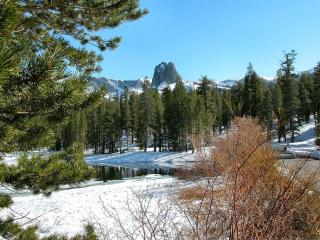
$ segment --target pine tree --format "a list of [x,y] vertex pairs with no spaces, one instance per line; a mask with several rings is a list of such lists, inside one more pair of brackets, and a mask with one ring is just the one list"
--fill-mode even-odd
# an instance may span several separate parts
[[276,125],[277,129],[278,139],[279,143],[281,141],[281,137],[284,137],[286,140],[286,134],[285,127],[286,123],[284,117],[283,105],[282,100],[282,95],[279,83],[276,83],[272,90],[272,105],[274,118],[276,118]]
[[173,113],[173,127],[169,133],[172,143],[173,151],[180,151],[187,150],[188,145],[187,140],[188,123],[191,123],[188,121],[190,118],[190,113],[187,106],[188,100],[188,96],[182,80],[179,77],[176,82],[176,85],[173,91],[173,101],[172,103],[175,109]]
[[261,121],[266,127],[268,131],[268,135],[269,139],[271,137],[270,134],[272,127],[272,107],[272,102],[271,93],[269,89],[267,89],[264,95],[264,98],[262,104],[263,108],[262,106],[259,112],[258,111],[259,118]]
[[137,132],[138,124],[138,107],[139,97],[136,93],[132,92],[134,93],[130,93],[129,100],[129,109],[130,115],[129,120],[130,118],[129,126],[131,137],[131,144],[133,144]]
[[320,147],[320,124],[317,122],[315,130],[316,132],[316,138],[315,143],[318,147],[319,149]]
[[121,127],[122,131],[124,131],[126,139],[126,148],[128,152],[129,140],[129,136],[130,118],[131,113],[130,115],[129,101],[129,97],[128,88],[125,88],[124,92],[121,97],[120,103],[121,117]]
[[189,100],[188,107],[189,105],[191,115],[190,116],[191,120],[190,121],[190,125],[189,134],[191,134],[191,142],[196,145],[198,146],[193,146],[193,151],[196,147],[200,147],[204,144],[202,140],[203,134],[206,132],[207,128],[207,123],[206,125],[207,117],[207,113],[205,109],[205,106],[203,97],[199,96],[196,91],[191,91],[189,94]]
[[157,145],[160,153],[162,149],[163,139],[163,115],[164,109],[163,111],[163,106],[160,95],[157,90],[153,92],[154,104],[154,113],[152,117],[151,123],[152,133],[153,131],[154,145],[154,151],[156,151],[156,150]]
[[214,82],[211,80],[206,76],[205,76],[200,79],[200,81],[199,85],[197,89],[197,93],[202,99],[204,104],[206,116],[203,119],[203,124],[212,129],[213,133],[214,133],[217,126],[218,104],[218,97],[217,88]]
[[94,149],[94,153],[99,153],[99,149],[100,145],[99,140],[99,131],[100,129],[98,119],[98,112],[97,108],[92,108],[94,109],[89,109],[87,112],[87,120],[88,124],[87,133],[87,144],[89,148],[93,148]]
[[59,45],[63,46],[65,51],[64,55],[67,60],[65,63],[77,67],[77,70],[82,70],[90,73],[99,69],[95,62],[102,60],[101,56],[97,55],[93,52],[89,52],[84,49],[73,47],[65,37],[68,36],[79,41],[83,45],[89,44],[98,47],[100,50],[113,49],[117,47],[121,39],[119,36],[108,40],[103,39],[99,35],[95,34],[98,30],[116,27],[124,22],[136,20],[147,13],[146,9],[139,9],[139,2],[136,0],[120,0],[115,2],[111,2],[107,0],[95,1],[76,1],[78,0],[68,2],[64,1],[41,1],[33,0],[29,1],[17,0],[13,1],[2,1],[0,7],[0,41],[4,41],[12,47],[11,43],[29,40],[33,43],[33,50],[38,49],[51,49]]
[[110,141],[110,152],[113,153],[117,151],[117,147],[121,153],[122,143],[121,127],[120,122],[121,116],[119,98],[115,97],[114,101],[110,101],[110,108],[111,110],[106,112],[106,114],[112,113],[111,114],[111,121],[108,121],[106,117],[106,121],[111,123],[111,125],[108,125],[107,131]]
[[316,118],[316,137],[317,137],[315,142],[318,147],[320,147],[320,96],[320,63],[318,63],[314,70],[313,83],[313,92],[312,96],[313,108],[314,114]]
[[227,129],[230,125],[232,119],[234,115],[233,113],[232,106],[231,95],[229,90],[224,90],[222,96],[222,124],[224,127],[224,129]]
[[165,129],[164,133],[167,144],[167,147],[175,151],[183,151],[188,149],[188,134],[191,128],[191,113],[189,105],[190,101],[182,80],[179,78],[177,78],[175,87],[172,92],[169,88],[164,88],[162,96],[164,107],[164,121]]
[[251,77],[254,73],[253,67],[251,63],[249,63],[249,66],[248,66],[246,75],[244,79],[243,98],[243,107],[242,114],[247,115],[251,115],[251,110],[253,102],[252,101],[252,96],[253,92],[251,84]]
[[174,123],[173,115],[175,110],[174,108],[173,101],[173,94],[170,88],[168,87],[167,87],[163,89],[161,97],[164,108],[163,118],[164,120],[164,134],[163,139],[165,144],[166,142],[165,150],[169,150],[171,147],[171,143],[170,139],[171,133],[170,129],[173,127]]
[[250,62],[248,67],[246,75],[244,79],[243,98],[243,107],[242,114],[249,115],[255,117],[257,117],[259,112],[264,110],[263,109],[264,87],[262,79],[258,76],[256,72],[255,72],[251,63]]
[[296,55],[295,51],[293,50],[289,53],[285,53],[284,59],[281,64],[282,77],[280,79],[280,85],[282,92],[282,98],[283,102],[285,119],[289,124],[289,130],[291,133],[291,141],[294,142],[295,136],[295,132],[297,131],[296,120],[295,120],[299,106],[298,93],[298,89],[293,71],[294,71],[294,62]]
[[[71,38],[79,40],[81,44],[93,44],[101,50],[108,49],[114,49],[120,41],[119,37],[108,40],[103,39],[94,33],[99,30],[117,26],[126,21],[136,20],[147,12],[139,8],[138,0],[120,0],[113,3],[107,0],[95,1],[41,1],[33,0],[29,1],[15,0],[0,2],[0,101],[1,105],[0,114],[0,153],[23,149],[28,150],[41,147],[48,147],[48,142],[54,142],[56,127],[71,114],[79,111],[83,111],[94,104],[99,102],[106,91],[93,91],[89,95],[87,89],[91,73],[100,69],[96,62],[103,60],[101,56],[82,48],[75,47],[67,40]],[[79,144],[72,144],[65,152],[51,155],[47,159],[37,155],[28,161],[25,157],[21,157],[17,166],[0,165],[1,184],[6,184],[18,189],[29,189],[36,193],[43,193],[47,194],[58,189],[61,184],[76,184],[88,179],[92,176],[92,172],[85,164],[83,160],[83,146]],[[35,233],[37,227],[22,228],[11,219],[0,219],[0,236],[6,239],[28,239],[32,240],[41,238]],[[85,234],[77,236],[76,239],[97,239],[92,227],[88,227]],[[0,209],[8,207],[12,202],[8,195],[0,195]],[[76,121],[73,123],[85,126],[84,121]],[[67,239],[67,237],[53,237],[51,239]],[[76,138],[81,139],[82,131]]]
[[[229,92],[227,93],[230,94],[230,105],[231,109],[229,109],[233,114],[235,116],[242,116],[243,114],[243,108],[244,104],[243,93],[244,86],[242,82],[238,81],[235,85],[231,87]],[[222,101],[224,101],[223,98]],[[224,102],[223,104],[225,104]]]
[[311,109],[311,100],[309,96],[310,95],[305,86],[304,82],[300,79],[298,84],[299,90],[299,98],[300,102],[299,115],[299,122],[301,118],[307,123],[308,123],[310,119]]
[[318,63],[314,70],[313,85],[313,94],[312,98],[314,115],[315,114],[317,118],[317,122],[320,123],[320,86],[320,63]]
[[148,145],[148,140],[151,129],[152,120],[155,113],[154,103],[153,98],[153,92],[152,90],[149,82],[144,82],[143,88],[143,92],[141,94],[139,98],[139,104],[138,127],[137,138],[140,148],[144,150],[146,152]]
[[77,143],[81,145],[84,149],[86,142],[86,133],[87,129],[86,116],[84,111],[80,112],[74,112],[69,118],[67,122],[64,126],[63,129],[63,137],[61,140],[62,148],[65,150],[69,148],[73,145]]

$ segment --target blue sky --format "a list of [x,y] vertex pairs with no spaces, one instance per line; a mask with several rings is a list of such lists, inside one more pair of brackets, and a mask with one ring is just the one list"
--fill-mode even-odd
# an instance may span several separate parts
[[117,50],[103,52],[104,60],[101,65],[104,70],[97,75],[115,79],[133,80],[147,75],[152,78],[154,67],[162,61],[175,63],[178,71],[185,80],[196,80],[202,75],[206,75],[213,79],[220,80],[241,78],[245,74],[247,65],[250,61],[260,76],[273,77],[278,69],[284,52],[293,49],[297,50],[296,71],[307,70],[315,66],[320,59],[320,0],[141,0],[141,7],[149,9],[150,13],[140,20],[124,24],[113,30],[105,30],[101,32],[102,37],[122,36],[122,42]]

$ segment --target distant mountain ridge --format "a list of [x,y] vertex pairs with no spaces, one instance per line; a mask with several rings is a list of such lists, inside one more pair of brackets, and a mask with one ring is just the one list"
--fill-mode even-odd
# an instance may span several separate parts
[[[147,77],[134,80],[116,80],[103,77],[96,77],[92,78],[91,87],[96,88],[101,86],[105,86],[108,90],[108,94],[113,95],[122,94],[126,88],[132,92],[141,93],[143,90],[143,85],[147,80],[151,84],[152,88],[162,91],[165,87],[169,87],[170,89],[174,89],[177,79],[182,79],[181,75],[178,72],[174,63],[170,62],[168,63],[162,62],[156,66],[154,70],[153,78],[151,79]],[[217,87],[223,89],[229,88],[233,86],[238,82],[244,80],[242,79],[236,80],[228,79],[220,81],[216,81]],[[195,89],[199,86],[199,81],[190,81],[182,80],[187,90]],[[265,77],[261,77],[269,84],[274,84],[275,79]],[[314,69],[310,69],[310,70],[298,73],[305,73],[312,74]]]
[[150,81],[150,79],[143,79],[143,78],[136,80],[118,80],[110,79],[103,77],[93,77],[91,83],[91,87],[96,88],[103,86],[107,88],[109,94],[114,95],[123,93],[126,87],[130,91],[139,93],[142,92],[142,87],[144,82],[146,81]]
[[[144,82],[147,81],[152,82],[152,80],[148,78],[143,78],[136,80],[118,80],[110,79],[103,77],[97,77],[99,78],[94,77],[91,82],[91,86],[93,89],[101,86],[105,86],[108,90],[108,94],[113,95],[122,94],[127,87],[130,92],[142,93],[141,92],[143,91],[142,87]],[[239,80],[225,80],[217,82],[217,87],[222,89],[223,88],[229,88],[236,84]],[[153,88],[159,90],[157,91],[161,91],[165,88],[168,87],[173,90],[175,86],[175,82],[170,83],[164,82],[160,82],[158,86],[153,86]],[[198,87],[199,81],[188,81],[182,80],[187,90],[195,89]]]
[[[104,86],[108,89],[108,95],[113,95],[122,94],[126,88],[132,92],[140,93],[144,90],[142,90],[144,82],[149,81],[153,89],[154,88],[161,92],[164,88],[169,87],[170,89],[174,89],[177,79],[182,79],[181,75],[178,72],[174,63],[170,62],[169,63],[163,62],[155,67],[153,77],[152,79],[147,78],[147,77],[135,80],[118,80],[110,79],[103,77],[96,77],[92,78],[91,85],[92,89]],[[220,88],[229,88],[236,84],[237,80],[229,80],[225,80],[217,82],[217,86]],[[188,81],[182,80],[186,89],[190,90],[198,87],[200,81]]]

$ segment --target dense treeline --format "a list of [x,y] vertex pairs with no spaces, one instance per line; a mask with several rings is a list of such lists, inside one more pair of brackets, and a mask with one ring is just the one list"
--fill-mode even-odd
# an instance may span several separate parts
[[75,113],[61,129],[62,134],[56,140],[56,150],[67,147],[74,141],[80,141],[88,148],[93,148],[96,153],[113,153],[118,151],[123,152],[134,146],[138,146],[145,151],[149,147],[153,147],[154,151],[186,151],[194,148],[194,144],[208,145],[211,134],[218,134],[227,129],[235,116],[251,116],[258,119],[265,127],[270,135],[272,131],[277,133],[279,140],[287,141],[287,135],[293,142],[299,125],[310,120],[310,115],[314,114],[319,119],[319,100],[320,64],[315,68],[314,73],[305,72],[300,74],[294,74],[294,61],[297,54],[293,51],[285,54],[275,81],[268,81],[259,76],[254,70],[250,62],[245,77],[234,86],[230,88],[218,88],[215,82],[205,76],[201,78],[196,89],[186,90],[181,79],[177,79],[174,89],[166,88],[161,91],[152,88],[148,81],[144,82],[142,93],[129,92],[127,88],[122,94],[106,98],[98,107],[92,108],[85,113]]

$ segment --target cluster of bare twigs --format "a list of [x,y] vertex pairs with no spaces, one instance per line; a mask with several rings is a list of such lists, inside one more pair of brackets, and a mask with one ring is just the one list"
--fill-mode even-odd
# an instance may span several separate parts
[[182,232],[181,224],[179,224],[179,220],[174,209],[175,207],[172,202],[168,201],[160,191],[157,186],[151,186],[150,188],[137,192],[133,192],[133,196],[132,196],[126,200],[125,212],[128,214],[125,218],[121,212],[121,210],[113,207],[101,199],[101,203],[103,210],[104,217],[112,220],[112,224],[106,226],[98,219],[96,219],[95,224],[97,230],[101,238],[105,240],[118,239],[125,239],[129,240],[142,239],[178,239]]

